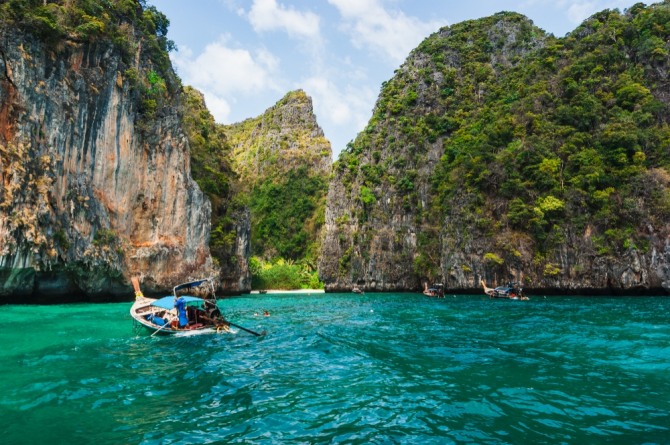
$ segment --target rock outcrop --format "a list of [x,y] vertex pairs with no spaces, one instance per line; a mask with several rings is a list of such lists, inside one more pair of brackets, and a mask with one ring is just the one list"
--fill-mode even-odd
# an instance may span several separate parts
[[143,48],[143,40],[130,24],[123,25],[136,48],[134,60],[108,39],[64,39],[55,45],[22,28],[0,28],[0,208],[0,301],[108,300],[133,298],[128,277],[138,274],[143,277],[143,289],[148,293],[166,290],[182,280],[214,273],[208,245],[210,233],[210,204],[191,177],[188,142],[183,130],[178,109],[179,94],[168,69],[159,80],[160,107],[139,92],[143,77],[153,72],[152,87],[157,75],[151,59]]
[[297,90],[288,93],[274,105],[266,110],[262,115],[234,124],[225,126],[224,130],[232,147],[235,168],[249,190],[267,177],[281,176],[287,172],[306,165],[315,173],[328,174],[331,166],[332,154],[330,143],[325,137],[314,114],[311,98],[303,90]]
[[233,168],[232,150],[225,135],[224,126],[216,123],[213,117],[206,107],[203,94],[191,87],[185,87],[183,98],[183,123],[190,143],[191,153],[191,165],[193,177],[212,203],[212,233],[210,239],[210,250],[219,271],[222,292],[228,295],[251,291],[251,274],[249,268],[250,240],[251,229],[250,213],[243,196],[244,184]]
[[348,291],[354,286],[368,290],[421,290],[425,282],[440,282],[454,292],[481,292],[480,279],[497,286],[511,280],[521,281],[531,292],[660,293],[670,289],[670,174],[668,170],[668,30],[661,25],[669,10],[668,2],[646,8],[640,3],[623,14],[613,10],[597,14],[564,39],[555,39],[518,14],[506,13],[441,29],[416,48],[383,88],[367,127],[335,162],[326,211],[326,234],[318,272],[328,291]]
[[241,192],[250,204],[251,226],[251,254],[268,260],[279,257],[292,260],[306,259],[314,263],[319,253],[324,215],[328,176],[330,172],[332,155],[330,142],[325,138],[314,114],[311,99],[302,89],[288,93],[260,116],[223,127],[233,152],[233,168],[238,175]]

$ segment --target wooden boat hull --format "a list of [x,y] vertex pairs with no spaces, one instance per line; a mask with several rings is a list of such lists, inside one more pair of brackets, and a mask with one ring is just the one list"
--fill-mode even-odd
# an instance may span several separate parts
[[489,295],[490,298],[495,299],[517,300],[529,300],[529,298],[522,294],[520,295],[513,295],[513,296],[501,294],[500,295],[496,294],[492,294],[494,295]]
[[134,321],[135,326],[145,328],[150,331],[152,336],[157,334],[166,335],[190,335],[204,333],[215,333],[224,332],[237,333],[231,327],[237,328],[256,336],[265,335],[265,331],[258,333],[238,325],[229,322],[223,317],[216,301],[215,288],[212,278],[207,278],[180,284],[174,287],[171,295],[156,299],[145,297],[140,288],[139,277],[132,277],[131,281],[134,287],[136,299],[129,312]]
[[487,287],[485,281],[481,280],[481,284],[483,288],[485,294],[489,296],[489,298],[494,299],[522,300],[529,300],[522,291],[520,287],[517,289],[511,286],[500,286],[496,288],[491,288]]
[[[218,325],[201,323],[190,324],[184,327],[180,328],[173,324],[170,316],[165,313],[171,312],[151,305],[156,301],[156,299],[142,297],[137,299],[130,309],[130,314],[136,323],[142,326],[153,335],[172,335],[182,333],[214,333],[228,330],[227,326],[222,324]],[[166,321],[165,325],[154,321],[159,319]]]
[[444,298],[444,288],[443,284],[434,284],[429,289],[428,284],[429,283],[424,283],[424,289],[422,293],[424,295],[429,297]]

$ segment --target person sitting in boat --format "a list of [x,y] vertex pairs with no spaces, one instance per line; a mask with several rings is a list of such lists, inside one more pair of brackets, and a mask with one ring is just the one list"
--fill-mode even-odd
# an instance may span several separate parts
[[220,310],[216,304],[210,300],[204,300],[203,307],[205,311],[208,318],[212,320],[222,319],[223,318]]
[[209,311],[205,309],[194,309],[194,317],[189,317],[190,321],[195,321],[196,324],[200,323],[207,326],[212,325],[217,325],[219,322],[224,320],[218,309],[213,311]]

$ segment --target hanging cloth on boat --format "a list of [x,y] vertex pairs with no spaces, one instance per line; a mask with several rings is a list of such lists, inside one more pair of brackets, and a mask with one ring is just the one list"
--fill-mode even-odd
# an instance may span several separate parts
[[175,300],[175,307],[177,310],[179,318],[179,326],[182,327],[187,326],[188,322],[186,307],[186,302],[184,298],[180,297]]

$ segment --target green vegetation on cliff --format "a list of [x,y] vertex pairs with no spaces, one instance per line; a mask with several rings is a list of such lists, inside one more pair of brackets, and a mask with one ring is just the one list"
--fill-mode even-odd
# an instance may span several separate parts
[[[532,237],[536,256],[542,258],[566,242],[566,226],[577,233],[584,233],[590,225],[598,255],[620,255],[630,248],[646,249],[648,236],[640,222],[661,228],[670,215],[667,179],[670,163],[669,104],[664,100],[656,70],[667,63],[670,9],[667,5],[649,8],[637,5],[623,15],[616,11],[605,11],[595,15],[564,39],[548,39],[543,48],[528,54],[524,61],[496,75],[489,73],[474,90],[462,79],[454,84],[459,111],[444,145],[444,154],[432,180],[435,199],[433,209],[448,209],[453,201],[468,203],[451,211],[480,228],[479,232],[489,236],[505,228]],[[462,65],[462,70],[477,79],[477,62]],[[433,46],[419,47],[434,57]],[[509,259],[515,254],[500,250],[500,254]],[[481,99],[476,90],[485,92]]]
[[[343,277],[359,280],[369,271],[366,261],[379,252],[382,228],[396,231],[390,254],[403,256],[413,267],[402,270],[403,282],[418,285],[422,279],[443,279],[455,285],[473,281],[472,274],[508,276],[524,270],[526,281],[540,283],[544,279],[587,279],[593,264],[614,264],[631,249],[645,255],[655,230],[666,234],[670,210],[670,100],[667,95],[670,45],[670,1],[647,7],[638,3],[622,13],[612,9],[596,14],[563,39],[549,36],[520,14],[504,13],[442,29],[422,42],[392,79],[384,83],[371,121],[335,163],[335,185],[341,188],[339,222],[350,213],[355,223],[339,224],[330,238],[329,252],[358,250],[360,260],[338,265],[331,262],[322,266],[328,281]],[[417,230],[410,249],[400,249],[406,228],[393,227],[392,218]],[[355,240],[347,250],[347,239]]]
[[236,184],[237,176],[231,169],[231,150],[221,125],[216,124],[213,117],[206,107],[203,95],[192,87],[185,87],[183,97],[183,126],[189,141],[191,152],[191,167],[193,178],[210,200],[212,207],[212,229],[210,243],[210,252],[222,268],[222,273],[232,279],[237,271],[236,247],[238,235],[237,231],[239,227],[244,226],[245,205],[236,198]]
[[310,175],[308,166],[304,165],[287,172],[280,178],[260,183],[251,191],[250,206],[252,218],[252,251],[256,254],[270,259],[276,257],[294,260],[308,259],[313,261],[318,250],[318,231],[323,224],[325,208],[325,194],[327,182],[325,177]]
[[303,263],[296,263],[279,258],[270,262],[261,260],[257,257],[250,258],[250,268],[252,276],[252,289],[266,290],[271,289],[277,290],[310,289],[322,289],[324,284],[319,281],[317,272]]
[[[278,267],[277,276],[288,267],[301,267],[300,276],[314,275],[321,242],[321,232],[324,222],[327,180],[330,169],[331,149],[313,115],[311,99],[301,90],[289,93],[261,116],[225,127],[225,132],[233,149],[234,169],[239,174],[241,187],[251,214],[251,254],[256,262],[264,266],[252,267],[252,272],[266,271],[265,275],[272,275],[267,271],[270,266]],[[255,275],[255,285],[283,288],[281,283],[271,284]]]
[[171,69],[167,52],[174,49],[174,42],[166,38],[170,21],[167,17],[153,6],[146,6],[145,0],[6,0],[0,7],[0,20],[5,24],[12,24],[36,34],[43,40],[56,48],[68,41],[81,43],[87,41],[108,40],[124,51],[124,57],[132,58],[140,43],[149,47],[155,62],[164,74]]
[[[181,88],[181,82],[172,69],[168,53],[175,48],[174,42],[166,37],[170,23],[167,17],[153,6],[147,6],[144,0],[9,0],[0,6],[0,27],[15,26],[33,34],[49,45],[55,53],[59,53],[67,46],[73,44],[109,44],[119,51],[126,66],[117,79],[117,83],[129,82],[140,96],[138,109],[140,117],[140,129],[144,129],[162,108],[171,106],[171,97]],[[142,64],[136,67],[135,58],[139,51],[142,55]]]

